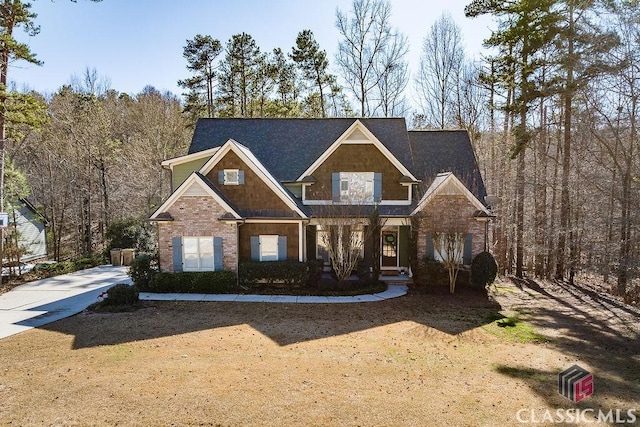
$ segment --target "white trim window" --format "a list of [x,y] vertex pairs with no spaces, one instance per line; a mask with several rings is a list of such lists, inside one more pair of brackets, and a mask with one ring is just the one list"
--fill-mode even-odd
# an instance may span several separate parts
[[374,172],[340,172],[340,201],[344,203],[374,203]]
[[213,271],[215,267],[214,260],[214,237],[183,237],[183,243],[182,247],[183,251],[183,271]]
[[278,235],[259,235],[260,249],[260,261],[278,261],[279,259]]
[[240,183],[240,178],[239,176],[240,174],[238,169],[224,169],[223,173],[224,178],[223,183],[225,185],[239,185]]

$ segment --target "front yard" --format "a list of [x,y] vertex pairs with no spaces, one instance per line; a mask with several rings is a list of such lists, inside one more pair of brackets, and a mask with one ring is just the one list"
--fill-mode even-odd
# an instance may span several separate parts
[[[540,287],[535,284],[502,282],[494,290],[498,304],[489,302],[480,294],[461,288],[453,296],[443,292],[416,293],[378,303],[324,305],[235,303],[158,303],[135,312],[111,314],[86,313],[0,341],[0,424],[25,425],[320,425],[411,425],[504,426],[517,425],[516,412],[529,419],[545,409],[567,408],[640,409],[640,337],[638,312],[604,296],[579,294],[561,286]],[[557,373],[576,363],[594,374],[595,394],[576,404],[557,394]]]

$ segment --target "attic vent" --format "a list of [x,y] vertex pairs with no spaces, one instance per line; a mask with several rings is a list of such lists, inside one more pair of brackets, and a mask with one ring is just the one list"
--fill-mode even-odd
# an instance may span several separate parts
[[351,141],[367,141],[368,137],[360,130],[359,129],[355,129],[346,139],[346,140]]
[[184,192],[185,197],[186,196],[206,196],[207,192],[202,187],[199,183],[195,182]]
[[457,185],[452,181],[451,181],[446,184],[446,186],[441,190],[440,194],[445,195],[462,195],[463,193]]

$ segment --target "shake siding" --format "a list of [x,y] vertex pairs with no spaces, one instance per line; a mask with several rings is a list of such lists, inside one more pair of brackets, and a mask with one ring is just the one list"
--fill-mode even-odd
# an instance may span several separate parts
[[273,224],[265,223],[245,223],[240,228],[240,260],[251,260],[251,236],[268,235],[287,236],[287,260],[299,260],[299,239],[298,235],[299,225],[295,223]]
[[[207,177],[231,202],[241,210],[247,210],[251,211],[262,210],[291,211],[291,208],[286,205],[267,185],[264,181],[239,158],[234,152],[229,151],[214,167],[209,173]],[[219,182],[219,172],[225,169],[236,169],[244,171],[244,184],[238,185],[224,185]]]
[[317,182],[306,188],[306,198],[310,200],[331,200],[332,190],[332,172],[377,172],[382,173],[382,200],[407,200],[408,189],[399,183],[402,175],[392,163],[373,144],[342,144],[334,152],[313,174]]
[[173,271],[173,249],[172,238],[188,236],[210,236],[222,238],[223,261],[223,268],[227,270],[236,270],[237,264],[237,225],[233,223],[222,222],[217,219],[227,212],[213,199],[207,196],[181,196],[168,211],[174,219],[174,221],[158,222],[158,230],[160,265],[162,271]]

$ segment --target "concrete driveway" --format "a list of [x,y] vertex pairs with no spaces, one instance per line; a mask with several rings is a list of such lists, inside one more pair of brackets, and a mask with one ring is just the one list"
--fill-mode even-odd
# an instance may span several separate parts
[[127,274],[128,267],[117,267],[106,265],[24,284],[0,296],[0,339],[13,335],[26,330],[46,324],[77,314],[96,301],[99,294],[118,283],[132,283]]

